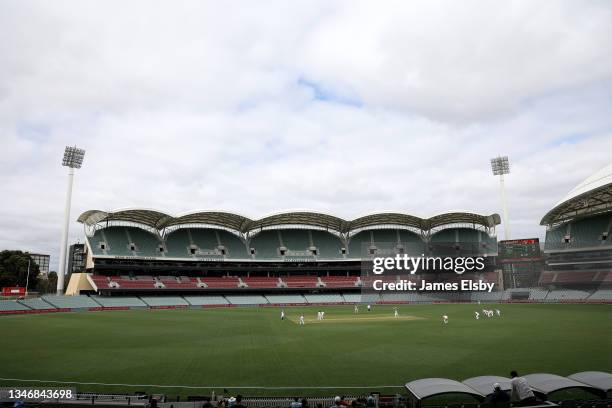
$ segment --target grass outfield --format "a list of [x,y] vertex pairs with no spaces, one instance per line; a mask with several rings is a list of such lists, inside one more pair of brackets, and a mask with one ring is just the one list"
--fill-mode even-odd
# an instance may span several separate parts
[[[447,377],[461,380],[473,376],[491,374],[507,376],[511,368],[523,373],[546,372],[564,375],[587,370],[612,371],[612,305],[573,305],[515,304],[494,306],[502,311],[502,317],[474,319],[473,312],[485,305],[402,305],[398,307],[401,319],[393,319],[393,306],[375,306],[369,314],[362,306],[359,315],[354,315],[352,306],[298,307],[285,308],[288,319],[281,322],[279,308],[230,308],[191,310],[151,310],[4,316],[0,318],[0,377],[103,383],[215,386],[218,394],[227,386],[232,393],[294,395],[297,391],[240,389],[236,386],[293,387],[401,385],[410,380],[427,377]],[[159,389],[140,386],[128,389],[186,395],[203,395],[211,390],[173,388]],[[127,392],[124,387],[84,385],[76,387],[81,391]],[[326,322],[315,322],[317,308],[326,311]],[[313,389],[299,392],[303,395],[328,394],[332,392]],[[307,325],[299,326],[296,320],[302,312],[307,318]],[[450,321],[446,326],[441,323],[441,314],[448,314]],[[345,390],[345,394],[355,394],[366,390]],[[0,385],[15,385],[15,382],[0,380]]]

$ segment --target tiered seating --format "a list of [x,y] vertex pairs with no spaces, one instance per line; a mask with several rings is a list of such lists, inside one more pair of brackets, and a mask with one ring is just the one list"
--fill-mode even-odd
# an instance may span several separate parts
[[420,236],[415,233],[411,231],[405,230],[399,230],[400,239],[400,243],[404,248],[405,253],[412,256],[419,256],[424,253],[425,246],[423,241]]
[[472,292],[471,301],[491,302],[498,302],[502,300],[506,300],[510,297],[506,290],[502,292]]
[[601,289],[596,291],[588,297],[588,300],[601,300],[612,301],[612,289]]
[[196,228],[189,229],[192,239],[193,243],[198,247],[200,251],[209,251],[217,253],[220,244],[215,230],[212,229]]
[[564,224],[551,229],[547,230],[546,234],[545,243],[545,249],[553,249],[562,248],[564,238],[567,234],[568,224]]
[[278,231],[269,230],[265,230],[260,232],[251,239],[250,246],[256,250],[256,259],[278,259],[280,255],[279,254],[280,241],[279,240]]
[[301,295],[266,295],[268,302],[272,304],[306,304],[306,299]]
[[548,300],[581,300],[587,298],[590,294],[589,292],[577,290],[571,290],[551,290],[548,294],[546,298]]
[[308,230],[304,229],[284,229],[279,231],[283,245],[289,250],[298,251],[307,251],[310,246],[310,240]]
[[125,227],[109,227],[96,232],[96,235],[99,231],[101,235],[106,237],[106,252],[108,255],[123,256],[133,256],[133,252],[129,248],[130,243],[127,236]]
[[[611,214],[602,214],[573,221],[559,226],[553,229],[548,230],[546,234],[546,249],[561,249],[568,248],[597,247],[603,245],[612,245],[612,236],[605,241],[601,239],[603,233],[610,233],[609,229],[612,218]],[[570,236],[570,243],[564,240],[566,236]]]
[[396,293],[386,292],[380,295],[380,300],[383,302],[414,302],[418,301],[419,294],[410,292],[400,292]]
[[477,243],[481,241],[481,236],[480,231],[474,229],[464,228],[457,228],[456,230],[457,232],[458,242],[468,242]]
[[91,275],[91,278],[95,284],[98,289],[105,289],[110,287],[109,284],[110,282],[108,277],[101,275]]
[[213,305],[227,305],[230,303],[222,296],[184,296],[185,300],[192,305],[196,306]]
[[458,242],[458,238],[456,234],[456,229],[445,229],[435,233],[431,237],[431,243],[454,243]]
[[529,299],[537,301],[545,299],[548,293],[548,290],[544,289],[536,288],[531,288],[530,291]]
[[225,277],[204,277],[199,279],[206,284],[210,288],[237,288],[239,283],[238,277],[233,276]]
[[96,230],[93,236],[87,238],[90,244],[92,251],[94,255],[104,255],[105,251],[100,248],[100,244],[102,243],[106,243],[108,245],[104,236],[104,231],[105,230],[101,229],[100,230]]
[[564,271],[558,273],[555,283],[588,283],[592,282],[594,277],[597,275],[597,271]]
[[241,280],[247,284],[249,288],[276,288],[280,280],[276,277],[246,277]]
[[[598,246],[602,244],[601,236],[603,232],[608,232],[608,228],[612,219],[610,213],[598,216],[590,217],[575,221],[571,223],[571,229],[572,245],[575,247],[583,247]],[[607,240],[606,243],[612,246],[612,241]]]
[[18,302],[32,309],[39,310],[45,310],[56,309],[55,307],[46,302],[40,298],[30,298],[26,299],[18,300],[20,301]]
[[30,308],[16,301],[12,300],[0,300],[0,312],[5,311],[20,311],[31,310]]
[[304,295],[308,303],[340,303],[344,302],[344,298],[339,294],[318,294],[316,295]]
[[155,289],[155,282],[152,276],[137,276],[136,278],[132,279],[125,277],[111,277],[111,280],[117,283],[121,289]]
[[318,277],[314,276],[286,276],[281,278],[284,283],[290,288],[313,288],[317,287]]
[[545,285],[553,283],[556,277],[556,272],[544,271],[540,274],[539,282],[537,282],[541,285]]
[[348,250],[349,252],[347,257],[353,259],[361,259],[364,251],[367,252],[367,249],[373,244],[373,240],[372,231],[368,230],[369,231],[362,231],[351,237],[349,242],[349,246]]
[[166,277],[159,277],[158,280],[164,284],[165,288],[170,289],[192,289],[197,288],[197,282],[193,282],[190,280],[185,280],[181,279],[177,280],[178,278],[165,276]]
[[136,250],[133,251],[133,255],[137,256],[158,257],[166,255],[158,249],[161,243],[161,241],[152,233],[139,228],[133,227],[125,227],[126,233],[131,240],[136,246]]
[[187,229],[177,229],[165,236],[165,243],[167,251],[166,256],[180,258],[191,257],[194,256],[190,254],[189,250],[191,243],[189,236],[189,233]]
[[343,246],[339,238],[332,234],[325,231],[316,230],[312,230],[311,234],[314,245],[317,249],[318,254],[317,255],[319,259],[343,259],[344,257],[342,253],[341,254],[341,249]]
[[228,302],[235,305],[250,305],[267,304],[268,300],[264,296],[256,295],[254,296],[239,295],[235,296],[225,296]]
[[220,241],[222,245],[226,248],[228,257],[234,259],[251,259],[250,255],[245,245],[238,236],[228,231],[222,230],[218,230],[217,232]]
[[139,298],[148,305],[156,307],[157,306],[189,306],[186,300],[181,297],[169,296],[158,296],[160,297],[152,296],[143,296]]
[[354,287],[357,279],[357,277],[353,276],[329,276],[321,278],[328,288],[345,287]]
[[91,308],[100,307],[100,305],[88,297],[86,296],[42,296],[42,299],[46,302],[58,308]]
[[362,301],[362,295],[360,294],[343,294],[342,297],[344,298],[345,302],[352,303],[358,303]]
[[120,296],[116,297],[96,296],[91,296],[95,301],[104,307],[146,307],[147,305],[140,299],[136,297]]

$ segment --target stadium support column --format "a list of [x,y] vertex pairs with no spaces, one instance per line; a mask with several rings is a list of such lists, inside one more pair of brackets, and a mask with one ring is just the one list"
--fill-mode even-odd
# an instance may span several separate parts
[[57,294],[59,295],[63,294],[64,288],[64,282],[66,271],[66,264],[68,241],[70,214],[72,191],[75,168],[80,168],[82,164],[85,152],[85,150],[74,147],[67,146],[63,157],[62,166],[69,168],[68,177],[68,182],[65,205],[63,230],[60,251],[59,267],[57,274]]
[[59,295],[63,294],[66,269],[66,263],[68,239],[71,204],[72,190],[74,175],[74,168],[69,168],[68,177],[68,183],[66,195],[64,214],[64,221],[62,233],[62,238],[60,250],[59,268],[57,276],[57,294]]
[[505,188],[504,176],[502,173],[500,176],[500,181],[501,197],[503,209],[504,236],[504,240],[509,240],[510,233],[508,219],[508,214],[506,197]]

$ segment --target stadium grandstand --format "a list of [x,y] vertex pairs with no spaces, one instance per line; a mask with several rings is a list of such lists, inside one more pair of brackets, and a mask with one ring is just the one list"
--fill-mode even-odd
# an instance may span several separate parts
[[612,222],[612,163],[585,180],[573,189],[542,218],[541,225],[547,226],[545,248],[545,267],[539,278],[539,286],[550,291],[547,298],[570,299],[579,297],[594,299],[609,298],[612,291]]
[[[495,228],[500,222],[499,214],[481,215],[468,212],[451,212],[428,218],[422,218],[400,213],[380,213],[364,216],[350,221],[328,214],[304,211],[278,213],[259,219],[251,219],[241,215],[219,211],[201,211],[175,216],[151,209],[134,208],[107,212],[96,210],[86,211],[77,220],[84,225],[86,240],[86,274],[73,274],[68,290],[69,294],[124,295],[154,295],[163,294],[190,295],[205,294],[214,296],[211,301],[218,302],[218,296],[250,294],[264,303],[269,303],[263,295],[283,296],[325,294],[339,302],[343,293],[349,294],[361,290],[361,260],[391,252],[411,255],[450,256],[482,255],[489,259],[488,274],[493,281],[497,251]],[[232,299],[224,299],[231,305]]]

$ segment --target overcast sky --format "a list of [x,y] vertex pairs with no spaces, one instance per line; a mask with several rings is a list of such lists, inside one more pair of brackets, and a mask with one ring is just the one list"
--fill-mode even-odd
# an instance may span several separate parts
[[348,219],[376,211],[395,210],[425,217],[457,208],[487,214],[501,211],[498,180],[491,175],[489,157],[506,153],[513,167],[507,185],[512,238],[544,236],[540,218],[575,185],[612,161],[612,6],[609,1],[396,1],[223,1],[55,1],[0,0],[0,248],[28,250],[52,254],[52,270],[57,267],[67,173],[60,164],[65,144],[87,149],[84,166],[76,173],[69,241],[83,240],[83,227],[74,220],[85,210],[144,206],[176,214],[197,209],[224,209],[256,218],[286,209],[303,208],[332,213]]

